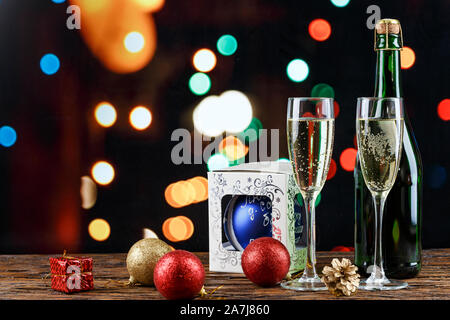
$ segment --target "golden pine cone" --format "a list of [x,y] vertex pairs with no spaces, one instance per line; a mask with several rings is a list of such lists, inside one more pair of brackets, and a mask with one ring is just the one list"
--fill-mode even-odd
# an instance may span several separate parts
[[329,266],[325,266],[322,271],[323,275],[321,279],[326,285],[328,289],[333,295],[338,296],[343,296],[341,295],[350,296],[356,293],[360,280],[360,275],[356,271],[359,269],[354,265],[353,265],[349,259],[343,258],[341,262],[338,259],[334,258],[331,263],[331,267]]

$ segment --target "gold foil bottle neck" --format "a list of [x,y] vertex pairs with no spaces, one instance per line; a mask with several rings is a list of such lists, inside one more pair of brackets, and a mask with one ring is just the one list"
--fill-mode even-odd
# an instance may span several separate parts
[[[384,18],[386,19],[380,19],[376,24],[374,31],[374,51],[381,50],[402,50],[403,44],[403,38],[401,25],[398,19]],[[385,37],[381,39],[377,39],[377,35],[385,35]],[[393,35],[396,39],[390,39],[389,35]],[[376,40],[380,40],[379,44]]]
[[396,19],[392,19],[388,18],[390,19],[382,19],[377,22],[375,28],[377,34],[387,34],[385,33],[392,34],[399,34],[401,31],[401,27],[400,22]]

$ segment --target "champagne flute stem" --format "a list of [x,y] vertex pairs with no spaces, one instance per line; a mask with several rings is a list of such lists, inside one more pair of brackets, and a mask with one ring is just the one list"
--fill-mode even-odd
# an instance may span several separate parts
[[373,269],[369,278],[367,282],[370,283],[379,284],[388,280],[385,276],[383,265],[382,244],[382,224],[384,208],[387,195],[386,191],[381,193],[376,193],[373,195],[373,199],[375,211],[375,219],[374,223],[375,227],[375,242],[374,254]]
[[318,277],[316,273],[315,265],[316,263],[316,255],[315,220],[315,202],[316,196],[312,195],[307,195],[304,200],[305,204],[306,214],[307,240],[307,248],[306,263],[304,272],[302,277],[305,279],[314,279]]

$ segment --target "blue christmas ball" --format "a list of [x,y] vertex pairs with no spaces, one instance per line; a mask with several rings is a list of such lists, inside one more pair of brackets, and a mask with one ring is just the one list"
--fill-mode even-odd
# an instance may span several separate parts
[[226,208],[224,216],[224,227],[225,235],[230,243],[236,250],[243,251],[251,241],[260,237],[272,237],[272,203],[269,198],[265,196],[243,195],[233,196]]

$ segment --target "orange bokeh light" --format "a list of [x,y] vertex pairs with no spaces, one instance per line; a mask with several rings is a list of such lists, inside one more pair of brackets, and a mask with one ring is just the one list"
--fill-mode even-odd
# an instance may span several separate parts
[[188,205],[188,204],[192,203],[193,200],[195,196],[195,190],[193,186],[188,182],[184,181],[180,181],[176,183],[175,183],[171,191],[172,197],[179,205],[184,206]]
[[94,240],[99,241],[104,241],[109,238],[111,231],[109,223],[106,220],[102,219],[95,219],[89,224],[88,229],[88,231],[90,235]]
[[98,0],[94,1],[90,0],[70,0],[71,3],[77,5],[81,8],[82,8],[82,11],[85,11],[89,13],[94,13],[103,10],[107,10],[109,6],[113,3],[109,0]]
[[201,202],[202,201],[207,200],[208,196],[208,183],[206,178],[200,176],[187,180],[191,184],[195,191],[194,200],[193,198],[193,203]]
[[183,206],[176,202],[172,195],[172,189],[175,184],[176,183],[171,183],[165,190],[165,198],[167,203],[171,206],[175,208],[179,208]]
[[328,21],[327,21],[323,19],[314,19],[309,25],[308,30],[310,35],[314,40],[319,41],[324,41],[328,39],[330,37],[332,28]]
[[[156,29],[153,17],[139,9],[131,2],[122,0],[121,5],[113,5],[111,0],[106,1],[102,0],[97,4],[97,1],[87,0],[71,0],[71,3],[80,7],[81,11],[81,19],[82,23],[81,34],[85,42],[91,51],[108,70],[121,74],[135,72],[145,67],[153,57],[156,49]],[[124,45],[124,40],[130,32],[135,32],[142,35],[144,46],[137,52],[130,52]]]
[[332,179],[335,175],[337,171],[337,165],[335,161],[333,160],[335,159],[331,159],[330,165],[327,177],[327,181],[328,180]]
[[410,47],[404,46],[400,53],[401,57],[401,68],[404,69],[408,69],[410,68],[414,65],[416,57],[415,56],[415,52]]
[[439,104],[437,108],[438,117],[445,121],[449,121],[450,119],[450,99],[443,99]]
[[169,227],[168,229],[169,224],[173,218],[174,217],[172,217],[165,220],[162,226],[163,235],[170,241],[175,242],[176,240],[176,239],[172,237],[170,232],[169,231]]
[[355,148],[347,148],[341,153],[340,158],[340,163],[342,168],[346,171],[353,171],[355,166],[357,151]]
[[219,152],[225,154],[229,161],[234,161],[239,159],[245,157],[248,152],[248,148],[244,143],[243,145],[242,141],[234,136],[228,136],[222,140],[219,145]]
[[194,225],[192,221],[192,220],[185,216],[179,216],[174,219],[174,221],[180,220],[183,221],[186,226],[186,233],[183,238],[183,240],[187,240],[187,239],[191,238],[194,232]]
[[176,216],[178,217],[173,217],[166,219],[162,226],[162,230],[164,235],[169,241],[174,242],[184,241],[189,239],[193,234],[194,230],[194,226],[191,220],[184,216]]
[[184,181],[180,181],[170,184],[165,190],[164,195],[167,203],[174,208],[178,208],[203,201],[208,200],[208,183],[206,178],[200,176]]
[[164,6],[165,2],[165,0],[133,0],[134,4],[140,9],[146,12],[152,12],[159,11]]

